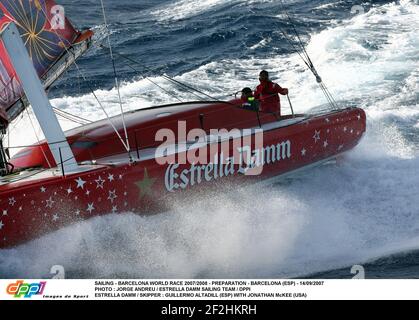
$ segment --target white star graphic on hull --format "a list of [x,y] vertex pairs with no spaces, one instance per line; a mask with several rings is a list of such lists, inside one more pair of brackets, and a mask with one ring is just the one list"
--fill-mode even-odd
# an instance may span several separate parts
[[82,211],[78,210],[75,212],[76,216],[79,216],[81,212]]
[[97,185],[96,189],[100,189],[99,188],[103,189],[104,187],[105,179],[104,181],[100,175],[99,178],[96,180],[94,181],[98,184]]
[[329,144],[327,140],[326,140],[323,145],[325,149],[326,148],[327,148]]
[[115,180],[114,177],[114,175],[110,174],[109,173],[108,178],[109,182],[111,182]]
[[68,190],[67,188],[67,191],[68,195],[72,193],[73,192],[70,186]]
[[46,188],[45,187],[41,187],[40,189],[41,193],[45,193],[46,192]]
[[307,151],[304,147],[301,152],[301,155],[304,156],[305,156]]
[[79,178],[75,180],[77,184],[77,188],[85,189],[84,188],[85,183],[86,185],[86,181],[82,180],[79,176]]
[[117,206],[113,206],[112,211],[112,213],[116,213],[118,211]]
[[9,205],[14,206],[16,203],[16,201],[14,197],[10,198],[9,199]]
[[52,208],[52,207],[55,202],[55,201],[52,200],[52,197],[50,197],[50,198],[46,200],[46,207],[51,208]]
[[112,190],[114,191],[109,191],[108,201],[109,200],[110,200],[112,204],[117,197],[116,192],[116,190]]
[[8,210],[3,210],[3,214],[2,212],[3,216],[7,216],[8,214]]
[[92,204],[88,204],[87,212],[88,211],[91,215],[92,211],[94,211],[95,210],[94,205],[94,203],[90,203]]
[[321,131],[318,131],[316,130],[314,135],[313,138],[315,141],[316,144],[321,138],[320,137]]
[[361,115],[359,113],[357,117],[359,121],[360,119],[361,121]]
[[54,214],[52,219],[55,223],[58,219],[59,221],[59,217],[58,214]]

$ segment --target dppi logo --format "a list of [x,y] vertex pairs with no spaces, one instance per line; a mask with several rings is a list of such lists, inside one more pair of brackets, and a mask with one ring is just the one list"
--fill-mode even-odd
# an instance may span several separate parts
[[24,283],[24,280],[20,280],[15,283],[10,284],[7,288],[7,293],[10,295],[14,295],[15,298],[21,298],[22,296],[25,298],[30,298],[34,295],[42,295],[44,291],[46,284],[46,282],[34,283],[30,284],[28,283]]

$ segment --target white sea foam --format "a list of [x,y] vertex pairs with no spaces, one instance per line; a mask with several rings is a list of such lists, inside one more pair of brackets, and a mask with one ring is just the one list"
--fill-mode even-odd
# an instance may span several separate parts
[[218,9],[226,6],[235,5],[251,5],[265,3],[271,3],[278,0],[180,0],[152,11],[151,14],[155,17],[161,22],[174,21],[185,19],[203,14],[211,10]]
[[159,9],[152,12],[152,14],[160,20],[164,21],[171,20],[177,20],[184,19],[204,13],[216,7],[232,3],[238,1],[224,0],[180,0],[165,6]]

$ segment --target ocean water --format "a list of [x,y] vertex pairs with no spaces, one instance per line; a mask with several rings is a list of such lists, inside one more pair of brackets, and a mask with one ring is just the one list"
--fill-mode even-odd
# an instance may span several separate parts
[[[151,217],[141,217],[130,213],[100,217],[64,229],[14,249],[0,250],[0,278],[38,278],[47,276],[52,265],[63,265],[69,278],[351,278],[352,265],[363,265],[367,278],[419,278],[419,240],[419,4],[418,0],[382,1],[293,0],[284,1],[321,76],[338,101],[357,105],[367,110],[368,131],[360,145],[348,154],[343,164],[325,166],[311,170],[280,184],[263,189],[249,189],[228,195],[214,195],[207,198],[191,199],[190,203],[174,203],[171,212]],[[116,64],[125,110],[131,110],[170,102],[196,100],[193,95],[180,91],[161,76],[166,74],[195,86],[209,95],[226,99],[244,86],[255,87],[260,69],[270,70],[274,79],[289,89],[296,112],[305,112],[326,102],[313,77],[281,34],[280,29],[291,30],[279,0],[149,0],[117,1],[105,0],[113,49],[138,61],[134,71],[119,57]],[[94,91],[112,116],[120,113],[111,60],[107,51],[95,48],[78,62],[86,81],[74,67],[49,93],[54,106],[92,120],[104,117],[89,90]],[[80,28],[99,28],[103,23],[99,0],[62,1],[68,17]],[[39,127],[32,129],[27,115],[11,124],[10,145],[18,146],[36,142],[35,133],[42,138]],[[64,129],[76,125],[61,119]],[[169,94],[155,86],[146,77],[165,89]]]

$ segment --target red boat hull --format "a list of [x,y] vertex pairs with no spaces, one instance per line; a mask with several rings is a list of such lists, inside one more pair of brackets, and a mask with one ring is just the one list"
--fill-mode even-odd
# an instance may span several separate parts
[[[98,163],[88,165],[85,172],[63,176],[56,170],[44,170],[32,177],[16,178],[0,186],[0,248],[11,247],[82,220],[110,213],[134,212],[147,215],[159,212],[170,207],[173,200],[190,196],[194,192],[211,191],[268,179],[332,158],[349,150],[357,145],[366,130],[366,116],[362,109],[354,108],[313,117],[285,118],[278,122],[270,114],[257,119],[255,113],[237,112],[242,116],[229,123],[218,113],[210,114],[208,110],[224,110],[223,114],[229,115],[224,104],[213,104],[185,110],[171,107],[170,115],[164,115],[166,108],[136,113],[137,119],[128,117],[129,138],[132,144],[137,140],[132,159],[138,151],[139,161],[130,161],[119,144],[106,142],[106,138],[114,139],[108,126],[97,124],[74,130],[67,135],[79,162],[95,159]],[[157,162],[162,159],[149,156],[151,151],[160,144],[154,140],[158,129],[166,127],[177,131],[177,120],[182,118],[189,119],[186,129],[201,128],[208,132],[210,128],[234,128],[264,127],[261,171],[259,175],[244,175],[239,164],[217,163],[213,160],[214,154],[209,154],[206,163],[161,165]],[[43,146],[35,146],[28,155],[28,148],[13,161],[19,167],[47,166],[42,157],[35,157]],[[230,141],[230,151],[234,151],[234,141]],[[185,156],[198,150],[184,151]],[[199,149],[211,148],[209,143]],[[222,157],[219,148],[215,156]],[[90,147],[85,147],[91,141]]]

